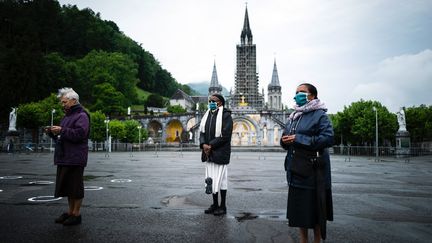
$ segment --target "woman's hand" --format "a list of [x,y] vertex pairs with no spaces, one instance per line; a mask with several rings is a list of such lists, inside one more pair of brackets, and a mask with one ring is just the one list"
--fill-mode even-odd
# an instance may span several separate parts
[[207,156],[209,156],[211,151],[211,145],[205,144],[203,144],[203,148],[204,152]]
[[286,144],[292,144],[295,140],[295,134],[291,135],[285,135],[281,137],[283,138],[281,138],[283,143]]
[[51,128],[51,132],[55,135],[61,134],[60,133],[62,129],[62,127],[60,126],[52,126]]

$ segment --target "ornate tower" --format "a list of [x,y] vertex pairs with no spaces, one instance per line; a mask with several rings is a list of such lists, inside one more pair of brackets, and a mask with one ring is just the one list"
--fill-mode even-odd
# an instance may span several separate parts
[[237,59],[235,81],[235,91],[233,99],[233,106],[241,106],[246,104],[252,108],[261,109],[263,108],[263,96],[259,92],[259,84],[256,63],[256,46],[253,42],[252,32],[250,28],[247,7],[246,8],[243,28],[241,34],[241,42],[236,46],[237,54]]
[[281,87],[279,81],[276,63],[275,59],[273,70],[271,82],[268,86],[268,109],[273,110],[282,110],[281,95]]
[[216,69],[216,65],[214,61],[214,63],[213,70],[210,84],[209,89],[208,88],[209,92],[208,95],[210,96],[215,93],[221,94],[220,93],[222,92],[222,88],[218,81],[217,73]]

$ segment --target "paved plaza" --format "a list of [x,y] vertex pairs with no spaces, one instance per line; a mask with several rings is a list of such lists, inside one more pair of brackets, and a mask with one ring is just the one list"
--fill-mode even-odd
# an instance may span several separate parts
[[[202,213],[212,202],[211,196],[204,193],[204,167],[200,160],[199,152],[164,151],[156,153],[152,152],[110,153],[108,158],[104,152],[90,153],[88,165],[84,173],[86,190],[82,211],[83,221],[81,225],[68,227],[53,223],[54,219],[67,208],[67,199],[63,198],[58,200],[45,202],[43,196],[53,196],[56,168],[53,164],[52,154],[46,153],[20,154],[0,154],[0,242],[298,242],[297,230],[288,227],[286,218],[287,188],[283,163],[285,154],[281,152],[233,152],[228,173],[229,182],[227,200],[228,215],[219,217]],[[367,157],[353,157],[348,162],[344,156],[332,156],[332,177],[334,208],[334,221],[328,223],[327,242],[432,242],[432,156],[413,158],[408,162],[402,159],[384,158],[379,162]]]

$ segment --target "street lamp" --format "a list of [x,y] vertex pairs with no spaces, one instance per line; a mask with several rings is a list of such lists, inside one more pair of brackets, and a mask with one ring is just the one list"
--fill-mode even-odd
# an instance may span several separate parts
[[375,149],[376,159],[374,160],[378,161],[378,121],[377,108],[375,107],[373,107],[373,109],[375,112],[375,134],[376,132],[375,137]]
[[109,129],[109,123],[110,121],[108,115],[104,121],[105,125],[106,123],[106,151],[108,154],[109,150],[109,133],[108,135]]
[[[51,114],[51,128],[53,125],[53,116],[56,111],[55,109],[52,109]],[[50,140],[50,152],[53,151],[52,146],[52,137]]]
[[141,151],[141,130],[142,126],[140,125],[138,126],[137,127],[139,134],[139,151]]

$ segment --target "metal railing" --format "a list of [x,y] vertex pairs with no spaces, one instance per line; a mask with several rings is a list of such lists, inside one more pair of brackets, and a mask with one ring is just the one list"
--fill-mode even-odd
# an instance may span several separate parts
[[[376,157],[380,158],[389,157],[412,157],[432,155],[432,148],[411,147],[402,149],[389,146],[384,146],[378,147],[378,155],[376,155],[376,146],[356,146],[336,145],[330,148],[330,153],[333,155],[340,155],[350,157],[362,156],[369,157]],[[149,144],[147,143],[127,143],[113,142],[111,145],[111,152],[153,152],[157,155],[161,151],[177,151],[181,152],[188,151],[200,151],[199,146],[192,143],[163,143],[157,142]],[[50,143],[41,143],[37,144],[31,143],[18,143],[8,147],[8,144],[0,143],[1,152],[16,153],[35,153],[54,152],[54,146],[50,146]],[[278,146],[261,146],[233,146],[231,151],[238,152],[283,152],[282,148]],[[107,148],[105,142],[99,143],[89,143],[89,152],[107,152]]]
[[432,149],[428,148],[414,147],[404,148],[400,148],[388,146],[384,146],[378,147],[378,156],[376,153],[376,146],[348,146],[340,145],[338,146],[333,146],[331,149],[331,153],[335,155],[344,155],[349,157],[354,156],[365,156],[374,157],[374,156],[379,158],[384,157],[414,157],[421,156],[432,155]]

